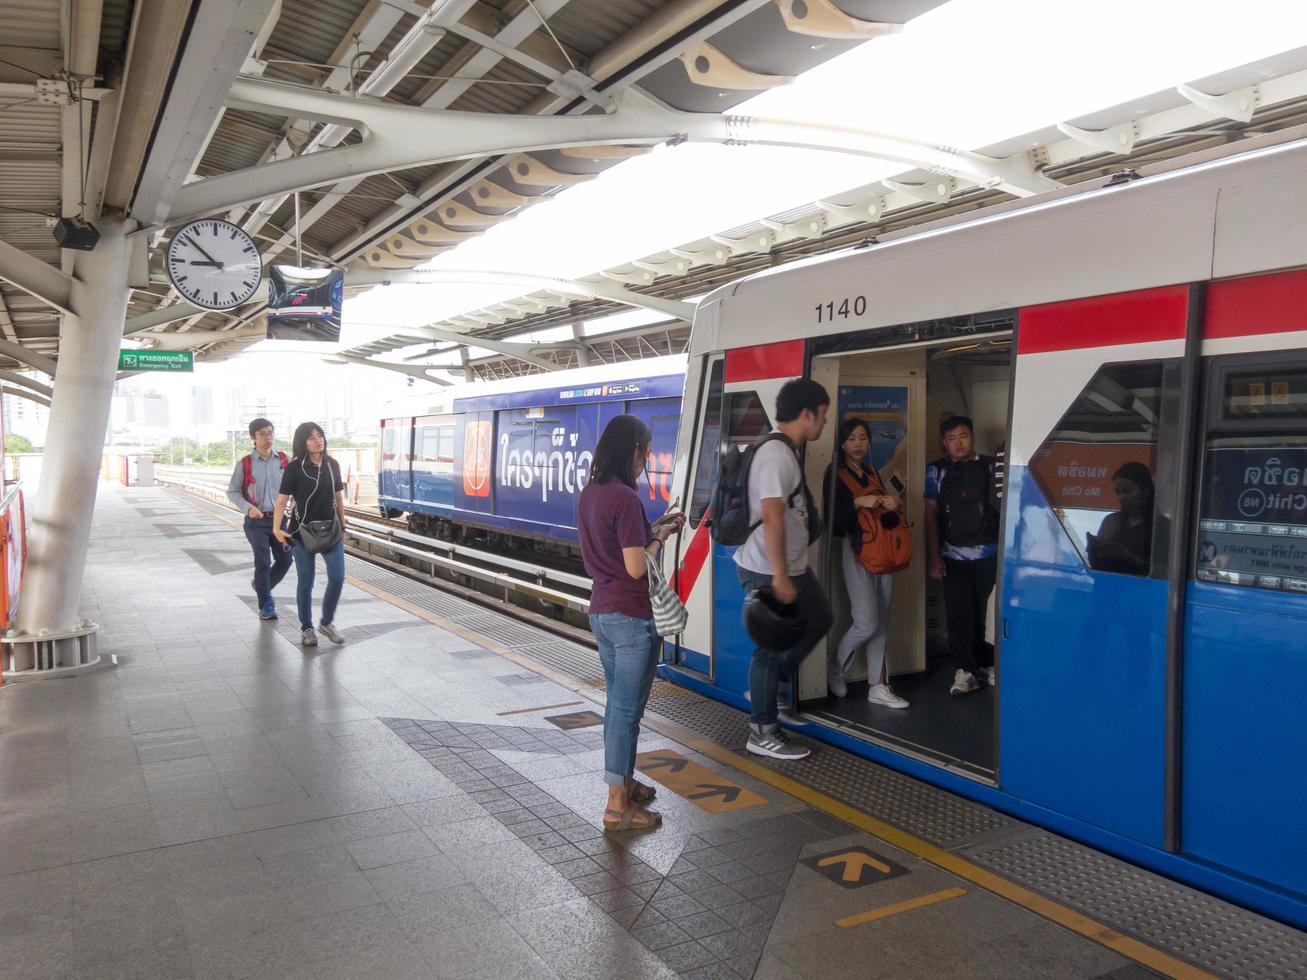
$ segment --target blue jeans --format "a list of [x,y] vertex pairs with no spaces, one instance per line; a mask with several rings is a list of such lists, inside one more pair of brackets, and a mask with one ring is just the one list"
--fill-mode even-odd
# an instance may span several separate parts
[[633,773],[641,719],[648,700],[662,641],[655,632],[652,620],[615,613],[590,614],[589,620],[598,644],[599,654],[605,677],[607,698],[604,718],[605,784],[621,787]]
[[253,519],[246,516],[244,523],[244,532],[253,551],[254,563],[254,585],[260,609],[264,608],[271,597],[271,591],[286,575],[292,563],[291,554],[273,536],[272,517]]
[[[295,540],[292,548],[297,575],[297,605],[301,629],[313,628],[312,603],[316,555],[307,551],[299,541]],[[345,579],[345,557],[343,539],[332,549],[321,554],[326,564],[328,583],[323,597],[321,624],[327,625],[332,623]]]
[[[751,708],[750,723],[765,729],[777,724],[777,693],[781,675],[794,675],[801,662],[833,626],[833,616],[828,599],[812,573],[806,572],[791,578],[798,592],[795,601],[805,610],[805,630],[794,647],[784,651],[767,651],[756,647],[752,656],[749,671],[749,681]],[[771,584],[772,576],[747,570],[737,565],[738,578],[746,593]]]

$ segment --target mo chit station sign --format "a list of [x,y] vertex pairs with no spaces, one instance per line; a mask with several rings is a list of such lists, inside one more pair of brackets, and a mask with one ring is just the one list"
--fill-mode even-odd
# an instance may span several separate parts
[[126,371],[194,372],[193,351],[119,350],[118,370]]
[[1029,465],[1049,504],[1057,508],[1104,510],[1116,510],[1119,506],[1113,487],[1113,474],[1124,464],[1131,461],[1142,462],[1152,473],[1156,474],[1156,447],[1148,443],[1092,443],[1061,441],[1051,441],[1044,444],[1032,457]]

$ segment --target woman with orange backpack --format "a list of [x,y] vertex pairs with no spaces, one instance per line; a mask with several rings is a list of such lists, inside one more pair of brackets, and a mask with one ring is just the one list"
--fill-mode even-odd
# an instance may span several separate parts
[[899,710],[909,705],[888,686],[885,666],[893,572],[905,567],[911,559],[910,527],[901,515],[901,498],[885,490],[879,475],[868,459],[871,432],[863,419],[845,419],[839,430],[836,457],[827,475],[823,498],[833,502],[832,534],[843,541],[837,545],[851,607],[852,625],[828,660],[828,686],[833,697],[847,697],[846,675],[858,648],[866,645],[868,702]]

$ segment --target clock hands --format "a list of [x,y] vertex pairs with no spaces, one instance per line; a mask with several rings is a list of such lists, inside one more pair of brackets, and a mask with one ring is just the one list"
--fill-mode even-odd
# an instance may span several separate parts
[[203,255],[209,261],[206,263],[192,261],[190,264],[195,265],[210,265],[220,269],[224,268],[223,264],[217,261],[201,246],[195,241],[193,237],[188,237],[186,241]]

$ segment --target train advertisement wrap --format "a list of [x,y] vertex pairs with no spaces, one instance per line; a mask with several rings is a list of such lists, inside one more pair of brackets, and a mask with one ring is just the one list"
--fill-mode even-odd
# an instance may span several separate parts
[[1215,449],[1208,452],[1205,467],[1205,496],[1198,546],[1197,577],[1205,581],[1307,594],[1307,469],[1307,449],[1275,447],[1263,449]]

